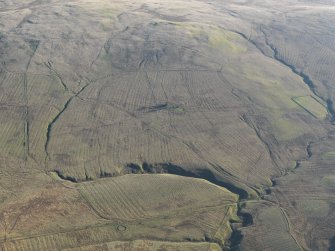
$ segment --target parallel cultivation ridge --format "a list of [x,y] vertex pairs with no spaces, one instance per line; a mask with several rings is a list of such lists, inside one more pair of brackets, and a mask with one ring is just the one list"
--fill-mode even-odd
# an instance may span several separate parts
[[68,1],[64,0],[0,0],[0,251],[27,251],[52,250],[75,251],[148,250],[283,251],[335,251],[335,136],[334,132],[335,34],[335,0],[329,0],[186,0],[95,0]]

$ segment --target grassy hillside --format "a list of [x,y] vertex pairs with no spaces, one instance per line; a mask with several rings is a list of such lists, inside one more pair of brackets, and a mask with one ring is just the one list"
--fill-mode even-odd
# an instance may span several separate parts
[[209,2],[200,0],[144,1],[92,0],[72,1],[58,0],[36,1],[5,0],[0,2],[0,250],[273,250],[331,250],[334,236],[334,171],[333,98],[335,36],[333,26],[335,4],[331,1],[247,1],[230,0]]

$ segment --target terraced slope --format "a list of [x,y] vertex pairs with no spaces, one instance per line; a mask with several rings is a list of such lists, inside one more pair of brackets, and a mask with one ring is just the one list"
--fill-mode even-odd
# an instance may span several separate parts
[[232,0],[220,1],[184,0],[162,1],[76,0],[17,1],[2,0],[0,5],[0,246],[2,250],[284,250],[332,250],[334,237],[333,155],[333,67],[335,2],[331,1],[284,1]]

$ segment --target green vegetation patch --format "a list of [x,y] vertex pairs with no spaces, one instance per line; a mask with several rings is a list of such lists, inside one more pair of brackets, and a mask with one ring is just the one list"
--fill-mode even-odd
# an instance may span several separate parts
[[208,45],[213,48],[230,52],[231,53],[237,53],[237,54],[245,52],[247,49],[242,40],[240,36],[235,33],[228,30],[223,29],[214,25],[203,24],[190,22],[174,22],[174,24],[183,29],[186,30],[189,35],[194,38],[201,37],[207,37]]
[[322,158],[327,159],[334,158],[335,156],[335,151],[330,151],[326,152],[322,154]]
[[310,91],[295,78],[290,76],[288,80],[281,77],[286,75],[287,73],[285,68],[279,68],[277,72],[273,72],[272,68],[277,66],[273,62],[260,58],[251,57],[234,68],[224,67],[224,74],[230,81],[238,81],[242,89],[247,92],[251,102],[254,104],[259,104],[263,114],[262,116],[266,117],[271,127],[271,131],[278,141],[290,141],[304,134],[310,130],[309,126],[296,116],[290,116],[293,114],[304,113],[304,110],[292,100],[292,97],[298,97],[310,95]]
[[327,115],[327,111],[326,107],[322,104],[315,98],[311,96],[302,96],[300,97],[296,97],[292,98],[293,101],[300,106],[310,114],[316,118],[319,119],[324,119]]
[[327,187],[330,188],[335,188],[335,175],[326,175],[328,176],[324,176],[322,179],[322,184]]
[[228,49],[233,52],[240,53],[245,52],[246,48],[240,44],[240,40],[239,36],[232,32],[220,29],[215,27],[216,28],[211,29],[210,33],[209,34],[209,43],[212,47],[216,48],[220,48],[223,47]]

